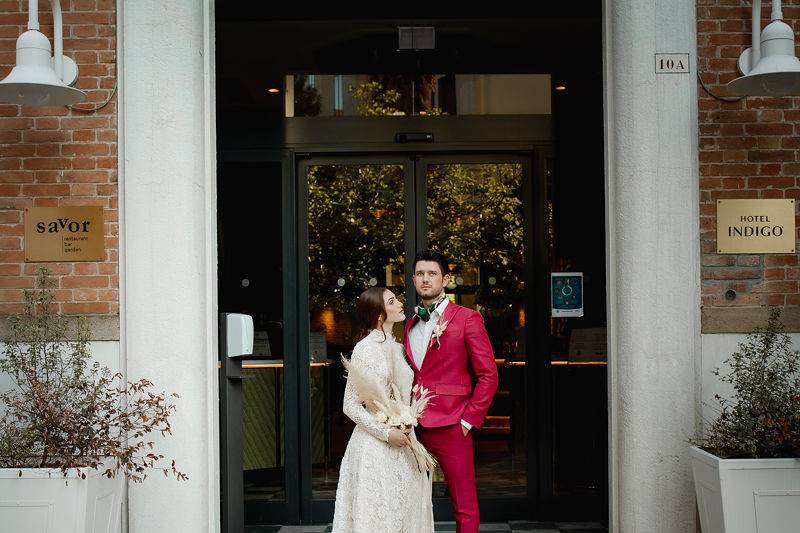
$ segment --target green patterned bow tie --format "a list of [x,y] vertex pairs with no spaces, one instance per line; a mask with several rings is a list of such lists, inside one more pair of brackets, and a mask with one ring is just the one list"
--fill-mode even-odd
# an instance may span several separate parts
[[414,310],[415,314],[422,320],[426,322],[430,319],[433,312],[444,299],[445,297],[444,295],[429,306],[417,305]]

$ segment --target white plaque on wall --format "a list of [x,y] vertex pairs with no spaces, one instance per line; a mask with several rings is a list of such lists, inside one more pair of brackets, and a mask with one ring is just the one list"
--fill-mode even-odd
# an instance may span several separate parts
[[660,74],[673,74],[690,73],[689,54],[687,53],[657,53],[655,56],[655,73]]

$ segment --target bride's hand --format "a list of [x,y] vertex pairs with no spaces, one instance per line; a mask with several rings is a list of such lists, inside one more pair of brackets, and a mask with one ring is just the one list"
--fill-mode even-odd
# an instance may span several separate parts
[[388,440],[389,444],[395,447],[404,447],[409,445],[410,443],[408,436],[404,433],[398,429],[394,428],[390,430]]

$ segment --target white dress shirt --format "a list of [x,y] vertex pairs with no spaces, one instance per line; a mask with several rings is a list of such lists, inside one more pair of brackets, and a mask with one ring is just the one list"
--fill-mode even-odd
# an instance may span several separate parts
[[[434,328],[444,314],[444,312],[449,302],[449,298],[445,298],[431,313],[431,318],[427,321],[419,319],[409,331],[409,342],[411,349],[413,359],[418,369],[422,367]],[[472,425],[462,419],[461,423],[464,428],[468,430],[472,429]]]
[[444,313],[444,311],[449,302],[449,298],[445,298],[431,313],[431,317],[428,321],[418,320],[411,329],[409,333],[409,339],[414,361],[418,369],[421,368],[427,351],[434,328]]

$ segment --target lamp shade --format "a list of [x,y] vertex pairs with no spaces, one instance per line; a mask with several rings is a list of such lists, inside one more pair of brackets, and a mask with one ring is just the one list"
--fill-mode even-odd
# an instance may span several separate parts
[[[57,105],[69,105],[85,101],[86,97],[84,92],[72,87],[61,79],[54,70],[49,39],[37,30],[28,30],[18,37],[16,49],[16,65],[8,76],[0,82],[0,102],[16,104],[40,106]],[[78,71],[73,62],[66,57],[65,66],[66,77],[72,83]]]
[[781,20],[773,20],[764,30],[761,34],[760,45],[760,57],[752,67],[752,49],[745,50],[739,61],[739,69],[744,75],[728,83],[727,87],[730,93],[737,95],[772,96],[800,95],[800,61],[794,54],[794,33],[791,27]]

